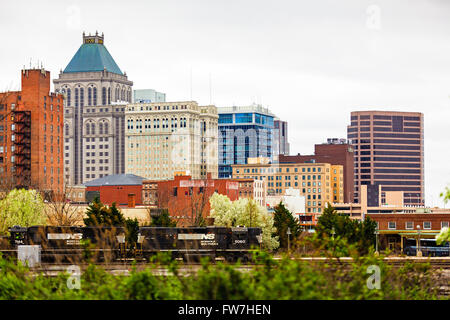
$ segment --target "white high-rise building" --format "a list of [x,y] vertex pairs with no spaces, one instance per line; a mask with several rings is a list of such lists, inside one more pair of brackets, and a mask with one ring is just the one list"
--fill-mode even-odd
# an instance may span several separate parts
[[209,172],[212,178],[218,178],[218,118],[217,109],[214,105],[200,106],[195,101],[181,101],[179,102],[141,103],[127,105],[125,113],[126,128],[125,135],[126,144],[125,149],[126,172],[145,177],[152,180],[171,179],[177,174],[191,175],[193,179],[205,178]]

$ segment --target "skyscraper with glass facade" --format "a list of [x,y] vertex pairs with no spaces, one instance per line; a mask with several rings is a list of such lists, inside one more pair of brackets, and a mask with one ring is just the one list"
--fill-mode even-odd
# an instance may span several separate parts
[[249,106],[218,108],[219,116],[219,137],[218,141],[219,169],[219,178],[232,178],[232,164],[247,164],[248,157],[266,157],[273,161],[274,153],[273,145],[274,129],[274,115],[266,108],[264,108],[260,105]]

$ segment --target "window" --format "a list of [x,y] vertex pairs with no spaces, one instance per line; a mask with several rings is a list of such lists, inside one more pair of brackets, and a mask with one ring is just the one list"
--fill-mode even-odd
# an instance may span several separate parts
[[388,229],[391,230],[395,230],[396,228],[396,222],[388,222]]
[[441,224],[441,229],[447,227],[448,229],[449,225],[449,222],[447,221],[442,221]]
[[423,222],[423,229],[429,229],[427,230],[431,229],[431,222],[427,221]]
[[409,229],[414,229],[414,227],[413,222],[406,222],[405,225],[405,229],[411,230]]

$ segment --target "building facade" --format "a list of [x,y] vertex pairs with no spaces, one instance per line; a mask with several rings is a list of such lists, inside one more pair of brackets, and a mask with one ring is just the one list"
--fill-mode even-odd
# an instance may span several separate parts
[[305,162],[328,163],[335,165],[342,165],[344,172],[344,202],[354,202],[354,148],[347,139],[340,139],[332,138],[327,140],[327,143],[317,144],[314,147],[315,150],[314,155],[284,155],[280,154],[279,159],[279,163],[300,163]]
[[260,205],[264,207],[266,206],[266,192],[264,187],[264,183],[262,180],[250,179],[232,179],[239,183],[239,199],[253,199]]
[[63,168],[63,95],[50,92],[50,72],[43,69],[29,69],[21,71],[21,91],[0,93],[0,187],[7,189],[15,187],[32,188],[44,191],[62,192],[64,187]]
[[145,103],[162,102],[166,102],[166,95],[165,93],[157,92],[156,90],[150,89],[140,89],[138,90],[133,90],[133,103]]
[[390,191],[404,191],[404,204],[424,205],[424,133],[423,114],[414,112],[363,111],[351,112],[351,122],[348,128],[348,139],[352,140],[355,151],[354,162],[355,201],[359,202],[361,185],[368,185],[368,197],[370,206],[376,206],[381,185],[381,192]]
[[321,213],[327,202],[337,201],[342,202],[344,198],[343,186],[344,182],[343,166],[339,165],[333,165],[326,163],[280,163],[275,165],[267,164],[258,164],[236,165],[232,166],[232,174],[233,178],[250,178],[264,181],[267,192],[267,196],[285,195],[287,190],[292,188],[300,190],[300,195],[306,196],[306,213]]
[[125,118],[126,123],[125,134],[125,148],[126,172],[142,176],[152,180],[170,179],[178,173],[189,175],[194,179],[205,178],[209,172],[213,178],[217,178],[218,167],[217,146],[218,115],[216,106],[199,106],[194,100],[181,102],[149,103],[130,104],[126,107]]
[[273,161],[274,151],[273,146],[274,116],[268,109],[264,108],[260,105],[250,105],[252,106],[219,108],[219,138],[218,145],[219,167],[219,178],[231,178],[232,174],[232,165],[237,164],[246,164],[249,157],[266,157]]
[[104,45],[104,36],[94,35],[87,35],[83,34],[83,43],[65,69],[54,82],[56,91],[65,94],[64,112],[64,177],[68,185],[79,185],[91,180],[107,175],[125,173],[125,143],[124,139],[125,123],[125,105],[131,102],[132,96],[132,82],[128,80],[126,74],[121,71]]
[[100,200],[103,204],[111,205],[114,203],[119,206],[127,206],[132,207],[143,204],[142,195],[142,187],[144,178],[130,174],[119,174],[117,175],[110,175],[95,179],[85,183],[84,186],[86,187],[85,192],[86,201],[92,202],[94,198],[98,196]]
[[289,155],[290,149],[289,143],[288,140],[288,123],[285,121],[280,120],[275,118],[274,123],[274,148],[276,152],[276,154],[281,155]]
[[145,204],[151,207],[163,209],[168,209],[170,215],[174,218],[178,220],[180,226],[193,224],[196,217],[200,216],[204,218],[209,216],[210,210],[209,198],[215,193],[225,195],[232,201],[238,200],[239,196],[239,182],[229,179],[215,179],[209,175],[204,179],[194,179],[190,176],[176,176],[168,180],[147,180],[143,181],[143,200]]

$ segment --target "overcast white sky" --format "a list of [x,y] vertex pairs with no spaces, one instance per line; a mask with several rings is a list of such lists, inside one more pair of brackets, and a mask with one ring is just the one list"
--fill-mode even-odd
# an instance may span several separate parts
[[212,85],[212,101],[216,106],[245,105],[256,102],[268,107],[282,119],[289,121],[289,138],[292,153],[311,154],[315,143],[325,142],[328,137],[345,137],[351,111],[366,110],[423,111],[425,120],[425,189],[427,205],[444,205],[438,195],[450,181],[450,0],[396,0],[290,1],[234,0],[94,1],[25,1],[15,0],[0,2],[0,67],[0,89],[20,89],[20,68],[40,60],[55,78],[65,68],[82,43],[82,32],[104,32],[106,46],[119,66],[134,83],[134,89],[152,88],[166,93],[168,101],[190,100],[192,71],[192,98],[202,104],[210,103],[210,76]]

